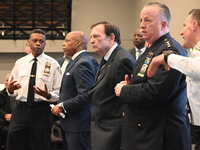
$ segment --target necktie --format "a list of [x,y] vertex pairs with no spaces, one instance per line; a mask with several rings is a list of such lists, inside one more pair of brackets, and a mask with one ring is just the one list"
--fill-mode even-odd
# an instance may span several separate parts
[[142,51],[140,50],[138,50],[138,58],[140,56]]
[[34,60],[34,63],[33,63],[31,72],[30,77],[29,86],[28,91],[27,102],[29,106],[33,104],[34,102],[34,94],[35,94],[33,86],[35,85],[36,72],[37,64],[37,59],[36,58],[32,59]]
[[99,71],[98,80],[104,68],[107,61],[103,58],[101,62],[101,67]]
[[71,58],[68,62],[66,69],[68,68],[73,61]]

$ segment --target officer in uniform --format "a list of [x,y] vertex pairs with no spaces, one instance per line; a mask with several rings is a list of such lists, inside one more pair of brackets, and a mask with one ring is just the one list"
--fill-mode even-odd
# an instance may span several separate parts
[[[176,70],[172,69],[170,71],[166,71],[161,65],[152,79],[147,76],[147,69],[151,61],[152,57],[164,53],[170,53],[168,52],[176,53],[180,55],[186,56],[186,52],[181,45],[170,36],[169,29],[170,13],[167,6],[156,2],[153,2],[148,4],[142,9],[140,17],[143,36],[144,38],[150,45],[135,63],[132,76],[129,82],[128,76],[125,76],[125,81],[120,82],[115,88],[116,95],[120,97],[120,102],[125,104],[124,111],[125,113],[123,125],[122,149],[131,150],[135,149],[138,150],[190,150],[191,148],[189,130],[189,126],[186,121],[186,101],[187,97],[186,92],[186,84],[184,75]],[[163,13],[158,13],[162,10]]]
[[184,27],[182,31],[181,30],[181,34],[184,38],[183,45],[184,48],[193,48],[193,50],[190,58],[186,57],[184,57],[170,53],[164,55],[160,55],[154,58],[153,59],[149,67],[148,72],[148,76],[152,78],[155,72],[162,63],[168,71],[169,67],[170,67],[179,71],[183,73],[187,76],[187,91],[188,99],[191,111],[190,110],[190,115],[191,129],[192,139],[194,139],[196,143],[195,150],[200,150],[200,110],[199,99],[200,95],[199,91],[200,87],[200,69],[199,65],[200,59],[200,18],[197,16],[200,16],[200,9],[194,9],[189,12],[189,14],[184,23]]
[[58,100],[59,96],[58,94],[61,82],[61,74],[60,67],[57,61],[43,53],[46,43],[46,35],[44,31],[39,29],[36,29],[31,32],[30,37],[28,42],[32,52],[30,55],[27,55],[17,60],[13,69],[11,73],[11,77],[10,81],[8,85],[8,95],[15,97],[17,101],[17,105],[12,114],[8,136],[7,145],[7,150],[48,150],[50,149],[51,139],[52,114],[50,110],[51,108],[49,104]]

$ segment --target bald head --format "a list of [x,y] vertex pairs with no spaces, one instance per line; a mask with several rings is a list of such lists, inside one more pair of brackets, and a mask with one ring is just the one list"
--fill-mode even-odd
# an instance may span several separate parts
[[65,40],[63,44],[63,51],[66,57],[67,56],[72,57],[74,54],[82,50],[87,50],[87,41],[88,41],[86,36],[85,35],[82,31],[73,31],[71,32],[70,32],[66,35]]
[[73,32],[69,32],[68,35],[69,36],[73,39],[78,42],[78,45],[82,51],[83,49],[86,50],[87,48],[87,44],[88,40],[84,33],[81,31],[71,31]]

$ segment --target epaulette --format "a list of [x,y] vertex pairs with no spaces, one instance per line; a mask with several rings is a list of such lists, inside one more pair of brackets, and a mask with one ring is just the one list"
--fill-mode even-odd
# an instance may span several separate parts
[[195,50],[200,51],[200,42],[198,42],[196,46],[194,48]]
[[164,39],[165,43],[168,48],[172,46],[172,44],[170,40],[168,39]]

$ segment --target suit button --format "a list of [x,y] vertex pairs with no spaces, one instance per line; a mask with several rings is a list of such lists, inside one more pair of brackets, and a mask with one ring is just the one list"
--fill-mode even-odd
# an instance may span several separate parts
[[122,116],[125,116],[125,113],[123,111]]
[[140,125],[142,124],[138,124],[138,127],[142,126]]

